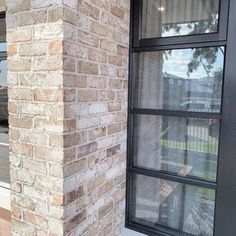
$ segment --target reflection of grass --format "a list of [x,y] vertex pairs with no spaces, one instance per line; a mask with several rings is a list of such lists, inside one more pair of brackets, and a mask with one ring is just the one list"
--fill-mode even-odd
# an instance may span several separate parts
[[199,141],[188,141],[187,143],[185,142],[175,141],[163,139],[162,138],[161,143],[162,147],[174,148],[179,149],[192,151],[199,152],[207,153],[216,155],[218,152],[218,145],[215,143],[211,143]]
[[209,171],[204,171],[204,172],[193,170],[192,176],[193,174],[193,176],[197,176],[197,177],[205,179],[209,181],[215,181],[216,179],[216,173]]
[[215,190],[204,188],[198,188],[197,192],[202,196],[200,197],[206,198],[204,199],[215,200]]

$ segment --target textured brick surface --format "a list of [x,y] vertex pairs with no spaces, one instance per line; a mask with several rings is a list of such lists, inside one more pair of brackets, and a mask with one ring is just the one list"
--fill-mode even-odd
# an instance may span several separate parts
[[[65,70],[64,74],[71,77],[67,82],[66,87],[75,89],[76,95],[76,100],[69,103],[70,109],[70,117],[76,120],[76,128],[77,142],[69,147],[76,150],[75,159],[70,160],[68,170],[80,160],[83,160],[83,167],[80,172],[80,166],[68,175],[65,180],[69,192],[73,193],[83,188],[78,198],[71,197],[68,205],[65,206],[65,214],[66,234],[77,235],[120,235],[124,222],[125,179],[126,155],[126,125],[128,56],[129,1],[87,0],[65,0],[64,4],[71,17],[65,20],[64,56],[72,61],[75,60],[76,68],[75,72]],[[74,224],[74,216],[80,220],[79,224]],[[71,20],[72,16],[76,17],[77,13],[78,20]],[[84,216],[78,218],[76,214]]]
[[81,235],[87,236],[92,235],[119,235],[124,224],[125,178],[126,158],[126,133],[128,58],[129,0],[123,0],[21,0],[17,1],[7,0],[7,34],[8,56],[9,108],[10,140],[10,151],[12,194],[11,198],[13,235],[68,235],[72,236]]

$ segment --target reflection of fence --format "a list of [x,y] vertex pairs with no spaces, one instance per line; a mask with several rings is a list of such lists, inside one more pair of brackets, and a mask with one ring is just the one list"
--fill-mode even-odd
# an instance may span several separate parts
[[182,142],[170,140],[162,139],[161,141],[162,147],[164,147],[178,149],[191,151],[200,152],[216,155],[217,155],[218,151],[218,143],[215,141],[208,143],[209,142],[198,141],[194,141]]
[[162,147],[177,149],[209,154],[217,155],[218,151],[219,124],[219,120],[209,119],[211,120],[203,119],[182,119],[170,118],[165,121],[164,129],[162,133],[162,137],[161,142]]

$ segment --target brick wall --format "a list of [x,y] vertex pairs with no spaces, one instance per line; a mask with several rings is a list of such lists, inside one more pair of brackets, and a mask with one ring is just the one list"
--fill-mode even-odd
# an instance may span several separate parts
[[128,49],[129,0],[120,1],[114,0],[66,0],[64,8],[65,14],[63,47],[65,68],[64,73],[64,88],[66,93],[75,95],[65,103],[65,117],[74,120],[75,128],[74,132],[67,132],[66,149],[72,155],[68,160],[64,169],[66,202],[65,211],[65,232],[74,235],[84,235],[88,236],[101,235],[119,235],[124,219],[124,215],[126,152],[126,121],[127,99]]
[[9,105],[10,145],[11,179],[11,185],[12,191],[11,195],[13,235],[63,235],[63,224],[64,210],[62,206],[63,192],[63,170],[64,161],[63,132],[71,128],[70,123],[64,119],[64,101],[67,100],[69,95],[65,94],[63,90],[63,57],[62,53],[63,31],[63,22],[60,15],[62,8],[60,1],[16,0],[18,1],[7,0],[7,25],[8,63]]
[[9,105],[10,142],[12,222],[13,226],[13,235],[92,235],[119,235],[124,221],[126,138],[127,87],[129,4],[129,0],[63,0],[27,0],[7,1],[7,26]]

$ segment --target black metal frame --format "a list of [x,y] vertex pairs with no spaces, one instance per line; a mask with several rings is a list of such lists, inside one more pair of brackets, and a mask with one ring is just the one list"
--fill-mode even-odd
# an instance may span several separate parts
[[193,43],[204,42],[214,42],[225,41],[226,39],[226,35],[227,29],[225,26],[227,25],[228,15],[228,10],[229,4],[228,0],[220,0],[219,3],[219,17],[218,32],[206,34],[185,35],[181,36],[157,38],[142,39],[140,34],[141,30],[141,20],[142,4],[142,0],[136,0],[134,5],[133,3],[133,32],[132,46],[135,47],[146,47],[155,46],[160,45],[158,46],[165,45],[163,46],[169,45],[173,47],[173,45]]
[[[132,221],[135,204],[132,193],[132,179],[134,174],[138,174],[158,178],[204,187],[216,190],[215,214],[214,229],[214,236],[236,236],[235,218],[236,208],[236,111],[235,107],[236,95],[236,71],[235,67],[236,57],[236,0],[220,0],[220,13],[218,29],[217,33],[158,38],[146,39],[140,39],[141,15],[141,4],[142,0],[131,0],[130,46],[129,82],[128,109],[127,169],[126,215],[126,227],[149,235],[162,236],[181,235],[178,231],[160,226],[157,228],[149,227],[141,221],[137,223]],[[204,47],[210,46],[225,46],[225,56],[224,77],[222,99],[222,107],[220,113],[210,113],[181,111],[177,111],[146,109],[134,109],[134,80],[138,61],[137,56],[139,52],[189,48]],[[220,127],[219,148],[217,174],[217,179],[216,183],[209,182],[195,178],[186,178],[161,171],[155,171],[134,167],[132,158],[133,154],[133,119],[135,114],[142,114],[172,116],[195,118],[212,118],[220,120]]]

